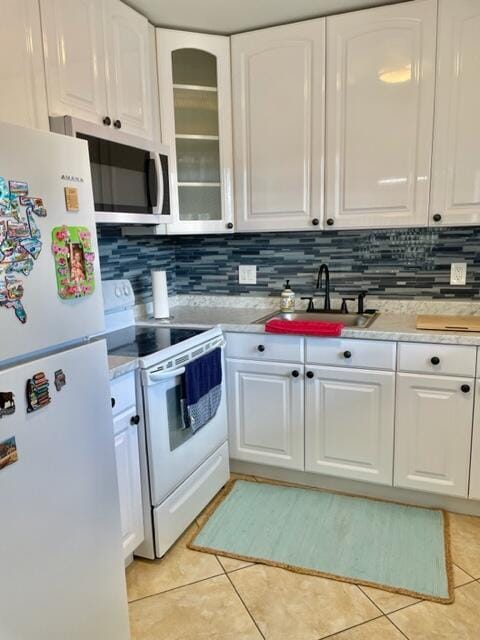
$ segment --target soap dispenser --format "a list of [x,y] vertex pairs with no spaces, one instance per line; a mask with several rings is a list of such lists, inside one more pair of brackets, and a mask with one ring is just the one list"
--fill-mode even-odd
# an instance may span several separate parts
[[285,313],[293,312],[295,309],[295,295],[294,291],[290,287],[288,279],[281,294],[280,306],[280,310]]

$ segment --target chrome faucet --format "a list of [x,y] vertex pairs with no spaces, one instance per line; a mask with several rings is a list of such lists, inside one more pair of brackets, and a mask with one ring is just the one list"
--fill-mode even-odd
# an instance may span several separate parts
[[316,288],[317,290],[320,289],[322,282],[322,277],[325,273],[325,294],[323,310],[326,311],[331,311],[330,295],[330,291],[329,270],[327,264],[322,264],[318,270]]

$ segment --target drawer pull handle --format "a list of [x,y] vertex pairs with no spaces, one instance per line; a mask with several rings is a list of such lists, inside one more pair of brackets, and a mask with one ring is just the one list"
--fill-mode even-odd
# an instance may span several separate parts
[[440,358],[436,356],[435,356],[431,358],[431,363],[434,365],[438,365],[440,362]]
[[300,377],[298,376],[300,375],[298,370],[293,370],[291,374],[294,378]]
[[319,225],[319,219],[317,218],[313,218],[312,221],[312,225],[317,226]]
[[117,119],[113,122],[113,126],[118,129],[119,129],[123,126],[122,125],[121,121]]
[[314,378],[314,373],[311,371],[307,371],[306,376],[310,379]]
[[348,351],[348,350],[343,353],[344,358],[348,359],[352,357],[352,355],[351,351]]
[[433,219],[435,222],[439,222],[443,219],[442,218],[441,214],[438,213],[433,215]]
[[468,393],[470,390],[470,385],[466,384],[462,384],[464,385],[461,385],[461,391],[464,393]]
[[111,122],[111,118],[109,116],[105,116],[103,119],[103,124],[106,126],[110,126],[112,121]]
[[258,344],[257,350],[260,352],[264,352],[265,350],[265,346],[261,344],[259,346]]
[[112,408],[114,408],[116,403],[116,401],[114,397],[111,397],[111,404]]
[[335,221],[334,220],[333,218],[328,218],[326,221],[327,225],[329,226],[333,226]]
[[134,415],[136,416],[132,416],[130,420],[130,424],[133,426],[137,426],[138,425],[140,421],[140,416],[138,415]]

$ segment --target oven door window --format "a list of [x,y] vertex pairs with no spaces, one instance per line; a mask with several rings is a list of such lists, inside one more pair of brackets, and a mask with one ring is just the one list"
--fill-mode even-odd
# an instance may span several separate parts
[[78,138],[86,140],[88,144],[89,150],[95,210],[101,212],[152,213],[156,202],[151,201],[157,197],[154,193],[156,185],[150,184],[155,178],[152,174],[152,161],[148,151],[82,134],[77,134]]
[[166,391],[166,402],[168,429],[170,450],[172,451],[181,446],[191,438],[194,434],[190,427],[186,428],[183,421],[181,401],[182,391],[181,379],[179,376],[173,385],[169,385]]

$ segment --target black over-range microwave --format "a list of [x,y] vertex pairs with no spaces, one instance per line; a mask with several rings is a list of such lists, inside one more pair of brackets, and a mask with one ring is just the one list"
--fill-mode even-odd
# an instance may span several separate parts
[[72,136],[88,141],[94,201],[97,222],[108,222],[118,224],[161,224],[171,221],[170,194],[169,147],[165,145],[153,145],[146,140],[116,130],[110,130],[95,124],[67,116],[50,118],[50,128],[54,132]]

